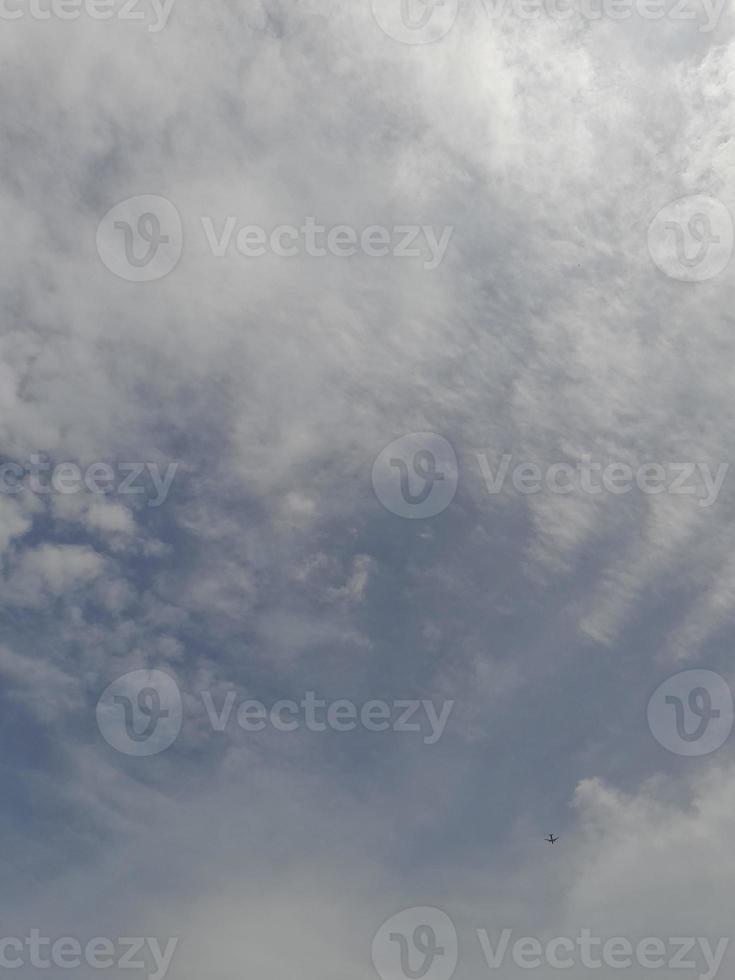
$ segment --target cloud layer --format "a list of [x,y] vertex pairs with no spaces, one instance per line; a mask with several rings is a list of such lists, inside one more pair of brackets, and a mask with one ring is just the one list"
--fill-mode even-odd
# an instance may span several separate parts
[[[647,227],[669,201],[700,194],[733,208],[733,17],[727,9],[707,33],[699,21],[491,17],[483,4],[461,6],[454,27],[436,44],[403,45],[381,31],[368,3],[176,0],[162,29],[152,4],[141,20],[22,16],[2,23],[0,46],[7,148],[1,197],[4,328],[0,337],[0,442],[4,461],[24,468],[21,491],[0,494],[3,624],[0,659],[5,785],[2,824],[12,887],[2,904],[4,936],[180,936],[170,977],[371,977],[370,942],[380,923],[405,906],[441,906],[460,934],[459,978],[485,973],[476,928],[544,937],[597,928],[603,936],[728,936],[731,901],[732,748],[689,760],[665,751],[647,730],[646,702],[666,675],[704,665],[730,680],[735,500],[728,475],[711,507],[686,494],[488,493],[477,453],[495,469],[505,452],[543,467],[588,459],[643,464],[727,464],[732,443],[733,268],[696,284],[664,276],[648,252]],[[410,731],[213,731],[200,695],[206,690],[219,707],[229,691],[270,704],[314,692],[323,699],[454,701],[448,728],[432,746]],[[232,216],[236,227],[325,226],[452,229],[436,268],[418,256],[213,253],[205,228],[221,231]],[[94,706],[107,685],[128,671],[165,670],[182,691],[183,730],[166,752],[136,759],[118,753],[99,735]],[[458,457],[458,490],[444,512],[422,521],[386,511],[372,490],[373,461],[394,439],[426,431],[444,436]],[[140,194],[167,198],[181,218],[181,254],[168,276],[134,283],[111,272],[96,246],[98,225],[111,208]],[[104,492],[65,492],[47,481],[61,463],[113,475]],[[553,850],[541,840],[551,829],[563,838]]]

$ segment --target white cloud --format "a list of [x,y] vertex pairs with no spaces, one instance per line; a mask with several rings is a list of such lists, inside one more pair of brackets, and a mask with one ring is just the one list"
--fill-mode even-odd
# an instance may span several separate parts
[[[487,495],[466,461],[476,449],[547,464],[569,458],[727,461],[732,450],[733,274],[695,285],[665,279],[646,253],[647,222],[670,200],[692,192],[733,202],[733,46],[731,13],[709,37],[689,23],[490,21],[479,5],[464,5],[458,24],[442,43],[410,48],[384,36],[363,2],[209,4],[177,0],[169,25],[156,36],[136,21],[6,22],[0,36],[7,144],[0,216],[15,232],[0,242],[7,281],[0,353],[0,437],[6,458],[26,462],[33,452],[79,462],[181,462],[172,492],[159,508],[133,496],[0,496],[5,634],[0,670],[13,686],[14,766],[7,827],[19,890],[34,908],[39,866],[70,882],[79,919],[98,906],[100,868],[122,869],[117,906],[155,922],[165,892],[193,947],[178,976],[229,976],[247,961],[264,974],[368,977],[371,931],[402,904],[449,903],[459,918],[562,929],[592,918],[605,927],[725,930],[729,896],[730,771],[698,767],[699,779],[644,783],[671,762],[654,754],[644,724],[645,698],[669,663],[709,659],[714,670],[729,671],[735,501],[728,482],[706,512],[687,498]],[[108,682],[129,669],[172,665],[191,707],[199,680],[273,700],[315,689],[347,697],[444,697],[457,700],[446,734],[432,752],[397,740],[256,740],[222,745],[193,718],[172,750],[152,760],[119,759],[94,729],[94,699]],[[220,225],[230,215],[269,229],[313,217],[327,225],[424,224],[455,229],[443,263],[431,272],[412,259],[212,256],[202,232],[202,215]],[[404,522],[383,510],[370,489],[371,462],[392,439],[421,430],[445,434],[461,458],[460,490],[448,510],[431,521]],[[130,283],[112,275],[94,251],[97,222],[125,197],[152,193],[168,196],[182,216],[185,245],[178,267],[156,283]],[[528,855],[527,838],[552,814],[567,823],[561,845]],[[44,692],[28,722],[20,708],[27,684]],[[335,853],[338,869],[319,882],[317,873]],[[565,805],[580,779],[575,818]],[[70,847],[48,845],[56,827]]]
[[5,600],[22,605],[43,605],[48,596],[57,597],[88,585],[102,574],[105,566],[105,558],[87,546],[43,544],[20,553],[14,563],[6,589]]
[[22,536],[30,529],[32,522],[22,511],[19,505],[11,499],[0,497],[0,554],[7,549],[11,541]]

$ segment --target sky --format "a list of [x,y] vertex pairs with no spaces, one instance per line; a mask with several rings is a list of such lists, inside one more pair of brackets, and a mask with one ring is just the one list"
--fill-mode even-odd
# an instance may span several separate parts
[[[735,472],[730,474],[734,385],[735,21],[730,5],[712,0],[385,0],[4,0],[0,10],[3,319],[0,331],[0,730],[2,734],[0,974],[188,980],[434,980],[533,977],[727,977],[732,970],[735,792],[732,728]],[[598,963],[583,952],[583,932],[597,939]]]

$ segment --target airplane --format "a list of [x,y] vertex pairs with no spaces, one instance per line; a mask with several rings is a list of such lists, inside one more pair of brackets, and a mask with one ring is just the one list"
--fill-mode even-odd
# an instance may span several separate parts
[[558,841],[559,837],[557,835],[556,838],[553,834],[549,834],[545,839],[545,841],[549,843],[554,844]]

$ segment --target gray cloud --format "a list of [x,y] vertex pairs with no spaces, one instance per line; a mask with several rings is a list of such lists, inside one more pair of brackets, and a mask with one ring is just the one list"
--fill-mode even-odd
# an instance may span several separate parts
[[[161,506],[149,507],[151,494],[0,494],[3,626],[0,659],[6,787],[2,820],[14,891],[3,904],[4,935],[181,935],[172,977],[227,977],[246,966],[266,976],[371,977],[370,942],[380,923],[404,906],[442,906],[465,937],[477,928],[563,935],[587,925],[611,935],[727,935],[730,742],[711,757],[683,760],[657,745],[646,725],[646,701],[668,673],[701,664],[730,678],[733,495],[728,476],[711,508],[687,496],[487,493],[474,453],[554,464],[587,457],[629,463],[730,462],[733,268],[698,284],[666,278],[647,252],[647,226],[670,200],[708,194],[732,210],[732,13],[725,11],[711,34],[685,22],[490,19],[479,4],[463,6],[453,29],[435,44],[404,46],[382,33],[365,2],[203,4],[178,0],[164,29],[152,33],[149,20],[3,21],[0,42],[7,146],[1,191],[4,330],[0,336],[0,443],[4,462],[148,463],[160,473],[179,464]],[[456,702],[446,731],[434,746],[391,732],[212,732],[199,696],[203,689],[273,702],[315,691],[327,699],[447,699]],[[271,229],[314,218],[324,225],[454,228],[442,262],[428,270],[422,258],[212,255],[201,221],[205,217]],[[175,745],[152,758],[125,758],[100,737],[95,701],[117,676],[139,669],[166,670],[181,688],[185,720]],[[390,442],[415,431],[443,434],[461,461],[457,493],[443,514],[405,521],[382,506],[370,486],[373,461]],[[181,215],[183,249],[174,269],[154,282],[129,282],[107,269],[95,247],[98,222],[119,202],[140,195],[164,195]],[[458,977],[483,975],[479,947],[459,960]],[[552,829],[563,837],[553,850],[537,842]]]

